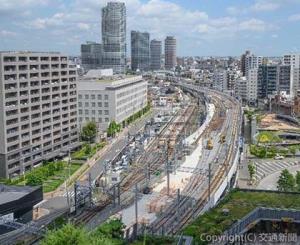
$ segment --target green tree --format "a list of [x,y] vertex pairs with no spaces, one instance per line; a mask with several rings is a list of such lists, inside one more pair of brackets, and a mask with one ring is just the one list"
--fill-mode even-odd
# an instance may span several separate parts
[[94,235],[101,234],[107,237],[115,239],[122,239],[123,235],[123,230],[125,227],[125,225],[118,219],[113,219],[109,221],[100,226],[94,231]]
[[115,121],[111,121],[111,123],[110,123],[108,128],[107,131],[108,136],[113,137],[114,137],[117,132],[120,132],[121,128],[121,125],[116,123]]
[[50,163],[47,165],[48,171],[49,176],[53,176],[55,173],[56,168],[54,163]]
[[297,150],[298,149],[294,146],[290,146],[289,149],[290,153],[294,155],[295,157]]
[[29,174],[26,177],[26,185],[34,186],[41,185],[42,185],[43,181],[43,178],[40,173],[36,172],[35,174],[34,172]]
[[300,193],[300,171],[297,171],[295,179],[297,187],[297,191],[299,191]]
[[125,226],[118,220],[112,220],[102,225],[95,230],[90,232],[87,231],[83,228],[73,226],[75,225],[69,224],[63,225],[63,227],[56,230],[48,231],[44,239],[41,243],[41,245],[62,245],[60,244],[67,245],[121,245],[125,244],[122,238],[122,230]]
[[41,243],[41,245],[62,245],[60,244],[67,245],[81,245],[88,244],[89,238],[88,233],[84,230],[80,228],[76,228],[76,227],[70,224],[65,224],[61,229],[50,231],[47,233],[45,238]]
[[92,148],[90,144],[85,144],[84,149],[85,156],[86,154],[87,156],[90,155],[90,154],[92,150]]
[[250,176],[250,180],[252,181],[256,170],[256,166],[252,163],[251,162],[248,166],[248,171]]
[[97,127],[96,123],[92,121],[93,122],[87,122],[85,126],[83,127],[81,131],[81,135],[83,139],[84,140],[88,140],[90,142],[96,137],[97,131]]
[[286,169],[284,169],[281,173],[277,182],[277,187],[279,191],[294,191],[295,189],[296,181],[293,175]]

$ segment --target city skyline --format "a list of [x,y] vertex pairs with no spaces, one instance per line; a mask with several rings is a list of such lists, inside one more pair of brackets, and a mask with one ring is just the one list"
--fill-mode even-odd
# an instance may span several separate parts
[[[170,1],[154,0],[146,1],[140,0],[121,1],[126,4],[127,14],[127,57],[129,57],[130,43],[130,30],[149,31],[151,39],[163,40],[166,35],[175,35],[178,41],[178,56],[225,56],[230,55],[237,56],[248,48],[258,55],[271,56],[278,56],[287,53],[300,51],[300,45],[297,41],[299,36],[300,10],[300,2],[296,0],[253,0],[229,2],[220,0],[212,2],[205,0],[195,1],[197,0],[184,1],[174,0]],[[60,51],[70,55],[78,55],[80,51],[80,44],[88,41],[101,42],[101,8],[105,6],[108,1],[99,0],[78,1],[56,0],[52,1],[46,0],[35,1],[27,0],[20,3],[15,0],[0,0],[0,50]],[[67,37],[62,39],[62,34]]]

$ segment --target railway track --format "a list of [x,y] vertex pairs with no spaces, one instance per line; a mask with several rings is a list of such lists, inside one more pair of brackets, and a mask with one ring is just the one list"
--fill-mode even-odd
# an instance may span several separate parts
[[[218,108],[212,120],[215,120],[223,106],[230,109],[231,111],[229,116],[233,116],[233,123],[232,127],[229,127],[229,119],[226,124],[223,124],[222,131],[231,129],[231,143],[229,147],[227,156],[222,164],[214,166],[210,191],[205,185],[205,175],[203,178],[199,177],[198,182],[192,181],[185,189],[179,204],[174,203],[165,211],[165,215],[152,224],[150,229],[151,229],[153,233],[159,233],[161,230],[168,234],[174,234],[184,227],[195,215],[199,213],[207,203],[211,193],[215,191],[226,177],[227,172],[230,165],[236,152],[234,148],[237,138],[238,128],[237,124],[238,114],[238,108],[233,100],[230,98],[227,103],[223,104],[223,100],[218,97],[218,101],[214,101]],[[213,131],[220,127],[221,125],[210,126],[203,132],[202,137],[207,136]],[[176,209],[181,211],[180,216],[176,215]],[[221,147],[217,152],[221,151]],[[199,193],[202,196],[199,198]],[[201,136],[197,139],[200,140]]]
[[[160,168],[163,164],[166,159],[158,150],[159,144],[161,141],[168,142],[173,141],[173,144],[175,144],[178,137],[184,129],[184,124],[190,117],[195,110],[195,106],[190,106],[178,117],[180,118],[174,117],[172,119],[165,127],[161,132],[150,144],[147,148],[147,151],[143,155],[138,161],[142,163],[143,167],[148,167],[150,171],[150,174],[155,174],[156,171],[160,170]],[[131,176],[121,187],[121,192],[127,191],[134,187],[135,184],[143,182],[145,179],[145,169],[140,167],[139,167],[129,176]],[[169,148],[167,153],[169,158],[172,156],[174,148]]]

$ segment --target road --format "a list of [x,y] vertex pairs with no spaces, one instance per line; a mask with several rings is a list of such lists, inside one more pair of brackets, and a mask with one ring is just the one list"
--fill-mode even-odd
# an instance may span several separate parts
[[[128,133],[131,134],[135,134],[143,128],[147,121],[152,117],[158,113],[159,110],[153,109],[150,113],[143,117],[133,124],[126,128],[126,134],[122,133],[111,142],[109,148],[96,162],[87,172],[86,174],[92,173],[91,174],[92,181],[96,179],[104,169],[104,161],[113,159],[120,150],[126,146]],[[63,196],[58,196],[47,200],[40,205],[40,207],[47,209],[51,212],[64,207],[68,207],[66,194]],[[74,191],[72,185],[69,189],[69,194],[71,197],[74,195]],[[87,184],[86,181],[81,184]]]

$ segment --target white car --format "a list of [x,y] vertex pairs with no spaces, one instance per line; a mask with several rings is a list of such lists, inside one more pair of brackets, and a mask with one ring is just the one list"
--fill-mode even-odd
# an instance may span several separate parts
[[280,160],[284,159],[284,157],[280,155],[278,155],[273,158],[276,160]]

